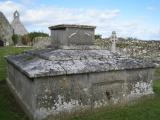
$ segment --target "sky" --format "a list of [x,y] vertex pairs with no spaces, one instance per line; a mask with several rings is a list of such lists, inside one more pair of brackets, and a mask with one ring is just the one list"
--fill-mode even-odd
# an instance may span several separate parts
[[160,0],[0,0],[0,11],[3,12],[10,22],[13,20],[13,12],[17,9],[20,13],[20,18],[22,22],[25,26],[29,32],[36,31],[46,32],[50,34],[49,26],[60,24],[77,24],[92,25],[97,26],[96,30],[96,34],[100,34],[104,37],[108,37],[111,35],[112,31],[116,31],[119,37],[132,37],[145,40],[160,40]]

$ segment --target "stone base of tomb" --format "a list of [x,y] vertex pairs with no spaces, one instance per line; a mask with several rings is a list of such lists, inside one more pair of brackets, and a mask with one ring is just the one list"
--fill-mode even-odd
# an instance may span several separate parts
[[9,87],[14,95],[16,99],[30,119],[36,120],[40,120],[45,118],[49,116],[53,116],[54,117],[58,115],[67,114],[71,114],[75,112],[78,112],[86,110],[91,110],[105,106],[115,104],[123,104],[141,97],[147,95],[154,94],[152,89],[152,85],[154,69],[152,68],[143,69],[121,70],[116,71],[100,72],[81,74],[64,75],[56,76],[45,77],[35,78],[32,79],[28,77],[19,70],[12,64],[8,64],[8,77],[7,82]]

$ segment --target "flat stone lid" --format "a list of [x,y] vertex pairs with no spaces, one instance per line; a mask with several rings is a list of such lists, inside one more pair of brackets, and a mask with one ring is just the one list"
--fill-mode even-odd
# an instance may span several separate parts
[[77,28],[90,29],[95,29],[97,27],[95,26],[83,25],[69,24],[59,24],[61,25],[57,25],[49,27],[50,30],[54,30],[68,28]]
[[113,71],[118,70],[146,68],[151,68],[155,66],[151,63],[146,62],[142,60],[136,60],[131,58],[127,58],[118,54],[113,53],[107,50],[64,50],[60,49],[56,50],[52,49],[43,49],[41,50],[37,50],[29,51],[19,55],[7,57],[7,61],[12,64],[22,72],[30,78],[42,77],[53,76],[63,75],[76,74],[88,73],[97,72]]

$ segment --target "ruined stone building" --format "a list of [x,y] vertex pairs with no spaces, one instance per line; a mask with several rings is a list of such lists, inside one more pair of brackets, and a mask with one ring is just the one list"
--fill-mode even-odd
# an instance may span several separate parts
[[125,57],[117,53],[114,53],[110,51],[101,49],[94,45],[94,34],[95,28],[94,26],[76,25],[58,25],[50,27],[52,41],[55,43],[53,48],[29,51],[15,56],[11,56],[7,57],[8,69],[8,74],[7,83],[11,91],[14,95],[16,99],[20,104],[25,112],[29,117],[31,119],[40,120],[49,116],[55,117],[64,113],[69,114],[76,112],[87,110],[90,110],[104,106],[115,104],[119,104],[134,100],[145,95],[149,95],[153,94],[152,83],[153,81],[154,65],[150,63],[140,60]]
[[13,22],[12,20],[11,24],[14,30],[14,34],[21,35],[21,36],[27,34],[28,33],[26,29],[22,23],[20,19],[20,15],[18,11],[15,11],[13,15]]
[[1,11],[0,13],[0,46],[4,46],[14,43],[12,41],[13,29],[7,19]]

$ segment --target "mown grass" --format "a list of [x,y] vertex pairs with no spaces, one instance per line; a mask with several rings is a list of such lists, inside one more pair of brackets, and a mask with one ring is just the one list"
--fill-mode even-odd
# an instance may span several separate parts
[[6,76],[6,62],[4,57],[8,55],[13,55],[23,52],[23,51],[31,49],[30,47],[18,47],[20,48],[14,47],[0,47],[0,81],[1,81],[5,80]]
[[[106,107],[102,109],[91,112],[87,112],[83,114],[79,115],[76,115],[72,117],[66,118],[66,120],[160,120],[160,79],[156,79],[158,80],[154,81],[154,86],[155,96],[151,97],[148,98],[148,97],[142,99],[132,104],[129,104],[124,106],[120,106]],[[16,102],[12,95],[8,89],[8,88],[5,81],[6,75],[6,63],[4,57],[4,56],[12,54],[16,54],[28,49],[31,49],[29,48],[20,48],[11,47],[7,47],[3,48],[0,48],[0,120],[29,120]],[[160,68],[158,69],[156,69],[156,75],[155,73],[156,78],[160,78]]]
[[160,96],[156,96],[154,97],[149,98],[147,97],[142,99],[132,104],[127,105],[123,106],[119,106],[107,107],[97,111],[95,111],[91,113],[86,113],[81,115],[68,118],[67,120],[160,120],[160,115],[159,117],[160,111]]
[[0,81],[0,120],[27,120],[27,117],[16,102],[14,98],[10,92],[7,86],[5,81]]
[[18,105],[17,105],[15,100],[12,95],[9,91],[5,81],[6,77],[6,61],[4,57],[8,55],[13,55],[18,54],[26,50],[32,49],[28,47],[15,48],[17,47],[1,47],[0,50],[0,120],[27,120],[27,118]]

